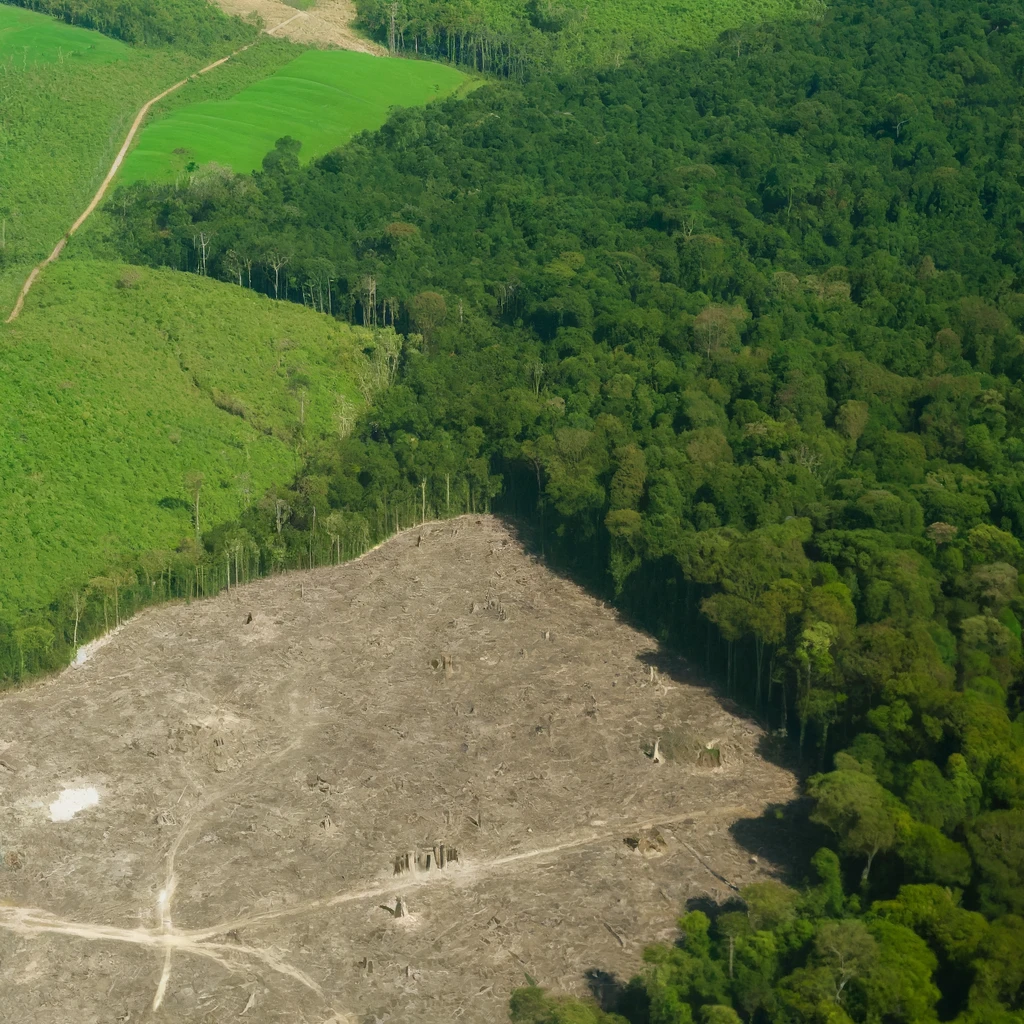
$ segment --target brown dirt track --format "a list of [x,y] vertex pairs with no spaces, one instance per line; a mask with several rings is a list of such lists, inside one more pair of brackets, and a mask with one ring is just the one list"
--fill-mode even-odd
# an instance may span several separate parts
[[280,0],[215,0],[228,13],[244,17],[254,12],[261,17],[271,34],[309,45],[326,47],[332,46],[380,55],[386,51],[373,41],[362,36],[351,27],[356,15],[353,0],[320,0],[308,11],[300,12]]
[[[127,623],[83,665],[0,700],[0,1020],[56,1024],[119,1021],[272,1022],[492,1022],[504,1020],[509,992],[530,974],[546,986],[580,993],[592,968],[627,977],[638,968],[644,943],[673,936],[675,920],[687,897],[729,895],[719,875],[741,885],[771,872],[732,840],[728,826],[794,794],[794,777],[757,755],[758,728],[731,713],[707,689],[685,683],[685,667],[598,602],[527,555],[507,527],[490,517],[465,517],[406,532],[354,563],[261,581],[209,601],[154,609]],[[441,843],[459,848],[459,862],[442,869],[394,875],[394,857]],[[101,802],[66,822],[51,822],[48,807],[65,787],[96,786]],[[657,766],[642,750],[659,734],[670,739],[674,757]],[[697,751],[711,740],[722,750],[721,769],[697,767]],[[647,837],[656,848],[647,857],[622,842],[628,836]],[[397,895],[405,897],[411,916],[391,916]]]

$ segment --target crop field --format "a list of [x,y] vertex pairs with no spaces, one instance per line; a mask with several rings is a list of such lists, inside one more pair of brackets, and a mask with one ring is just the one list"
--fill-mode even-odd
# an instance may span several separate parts
[[[105,175],[142,103],[206,62],[176,51],[131,47],[93,31],[65,25],[51,17],[0,3],[0,313],[4,319],[28,270],[50,251],[88,202]],[[211,74],[185,86],[154,111],[155,116],[174,111],[177,105],[232,95],[295,58],[299,50],[288,43],[263,37],[260,43]]]
[[236,516],[247,501],[259,499],[268,485],[288,482],[297,465],[295,446],[300,420],[306,438],[334,429],[340,394],[354,405],[361,400],[352,382],[361,360],[362,332],[290,303],[277,303],[235,286],[170,271],[148,271],[67,259],[50,268],[33,291],[22,317],[0,335],[0,556],[0,611],[41,606],[65,586],[80,583],[124,554],[177,545],[193,529],[183,476],[193,471],[205,475],[200,517],[204,529]]
[[[353,563],[265,579],[206,601],[150,609],[80,653],[79,663],[51,682],[0,696],[0,879],[1,1018],[51,1024],[80,1020],[350,1024],[373,1021],[488,1024],[507,1019],[508,993],[531,977],[557,990],[582,993],[589,982],[637,972],[645,943],[677,938],[676,920],[689,898],[729,899],[733,887],[773,877],[778,829],[761,816],[767,805],[792,799],[796,779],[761,755],[762,730],[694,680],[686,663],[529,555],[505,525],[489,517],[469,516],[408,530]],[[644,753],[657,736],[668,753],[660,765]],[[702,762],[701,751],[712,742],[721,753],[717,768]]]
[[187,105],[150,124],[140,135],[138,144],[126,160],[120,182],[171,179],[189,166],[216,162],[243,174],[256,168],[277,139],[287,134],[303,142],[302,159],[307,161],[342,144],[358,132],[381,126],[394,106],[416,106],[450,95],[469,80],[453,67],[431,62],[387,59],[349,51],[307,51],[272,75],[225,99]]
[[45,15],[4,4],[0,6],[0,65],[26,68],[30,64],[72,61],[78,63],[109,63],[114,61],[131,59],[131,49],[124,44],[95,32],[69,25]]

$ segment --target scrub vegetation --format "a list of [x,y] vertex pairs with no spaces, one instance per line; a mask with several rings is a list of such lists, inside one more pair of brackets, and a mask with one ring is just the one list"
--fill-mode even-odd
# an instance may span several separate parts
[[23,607],[44,607],[66,590],[83,587],[114,560],[151,549],[174,548],[195,538],[196,481],[201,529],[235,518],[273,486],[293,476],[303,444],[339,429],[339,416],[351,415],[362,401],[355,382],[363,361],[364,332],[295,305],[276,305],[250,292],[197,277],[79,260],[57,263],[44,276],[23,316],[3,334],[0,356],[0,542],[0,615],[10,616]]

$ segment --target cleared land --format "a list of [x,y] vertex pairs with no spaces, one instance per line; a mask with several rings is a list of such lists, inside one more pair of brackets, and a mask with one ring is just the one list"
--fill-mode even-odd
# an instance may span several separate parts
[[[404,533],[353,564],[261,581],[207,602],[154,609],[127,623],[82,665],[45,684],[2,697],[0,723],[0,959],[4,966],[0,1017],[56,1024],[75,1019],[222,1021],[244,1014],[248,1021],[499,1021],[509,993],[529,973],[544,985],[580,992],[591,968],[629,976],[651,937],[671,938],[679,910],[689,896],[729,894],[719,875],[741,885],[772,870],[734,842],[728,826],[792,795],[794,779],[756,754],[760,732],[687,679],[685,667],[592,598],[530,559],[503,525],[487,517],[465,517]],[[660,734],[673,757],[656,766],[642,749]],[[721,768],[699,767],[698,751],[710,741],[722,751]],[[441,842],[458,861],[425,867]],[[408,851],[421,867],[395,873]],[[409,916],[392,915],[400,895]]]
[[340,394],[355,405],[360,399],[354,381],[368,335],[299,306],[270,300],[236,286],[169,271],[130,269],[117,265],[70,260],[51,267],[36,286],[20,319],[0,335],[0,564],[0,609],[14,611],[47,603],[62,587],[79,584],[126,552],[174,546],[192,531],[182,476],[191,471],[204,473],[204,527],[235,517],[245,501],[257,499],[270,484],[288,482],[296,468],[295,437],[301,418],[307,438],[334,430]]
[[192,104],[148,125],[141,133],[137,146],[126,159],[120,178],[123,184],[142,179],[170,180],[191,164],[219,163],[243,174],[256,168],[277,139],[287,134],[303,142],[302,160],[309,160],[341,145],[358,132],[381,126],[394,106],[416,106],[447,96],[468,80],[456,69],[433,62],[383,59],[352,51],[307,51],[272,75],[227,99]]
[[244,17],[255,12],[268,27],[281,26],[273,34],[303,44],[319,46],[333,46],[366,53],[383,54],[385,49],[362,36],[351,27],[355,19],[355,9],[351,0],[319,0],[311,4],[301,3],[287,4],[279,0],[215,0],[228,13]]

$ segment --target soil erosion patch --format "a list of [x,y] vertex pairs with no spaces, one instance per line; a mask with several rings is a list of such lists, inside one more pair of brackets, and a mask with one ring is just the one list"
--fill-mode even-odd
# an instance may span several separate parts
[[[724,709],[711,692],[685,682],[685,667],[598,602],[527,556],[504,525],[488,517],[466,517],[406,532],[352,564],[262,581],[204,603],[163,607],[138,616],[83,661],[50,682],[0,699],[0,1019],[222,1021],[244,1014],[248,1022],[373,1020],[494,1022],[504,1019],[508,995],[529,974],[544,985],[580,992],[591,968],[627,976],[638,968],[644,942],[671,935],[683,901],[700,893],[719,897],[772,869],[732,843],[729,825],[793,794],[793,778],[756,755],[758,729]],[[50,813],[65,792],[87,793],[69,813]],[[709,744],[720,752],[720,766],[700,752]],[[644,753],[660,737],[659,763]]]

